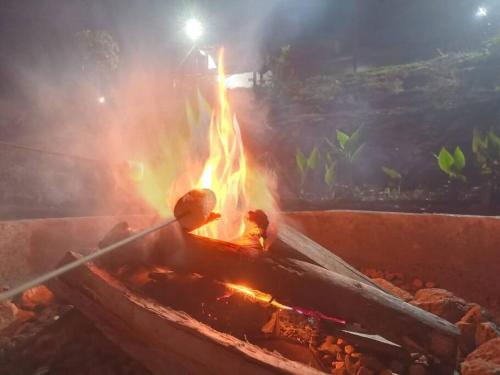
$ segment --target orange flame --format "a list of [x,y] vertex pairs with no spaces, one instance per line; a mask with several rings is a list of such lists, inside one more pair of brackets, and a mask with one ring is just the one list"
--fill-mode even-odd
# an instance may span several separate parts
[[[271,186],[276,180],[271,173],[265,173],[253,164],[249,168],[249,159],[245,153],[239,124],[229,103],[223,59],[223,50],[218,55],[218,75],[216,103],[212,110],[205,99],[198,93],[198,107],[186,104],[188,128],[179,128],[172,126],[169,139],[161,142],[161,149],[165,151],[157,168],[150,164],[144,170],[143,180],[138,182],[140,190],[147,202],[162,216],[170,215],[177,199],[193,188],[209,188],[216,194],[217,204],[214,211],[220,214],[221,218],[195,231],[197,235],[229,241],[236,239],[245,232],[245,218],[248,211],[262,208],[271,219],[277,210]],[[208,157],[201,162],[193,157],[204,150],[208,138]],[[201,132],[210,118],[207,136]]]
[[212,116],[209,128],[209,155],[204,165],[203,171],[196,185],[197,188],[208,188],[215,192],[217,199],[216,212],[221,214],[222,220],[214,222],[197,230],[196,234],[209,237],[230,240],[242,235],[245,229],[244,217],[249,205],[245,189],[247,176],[247,165],[239,125],[236,118],[232,113],[229,104],[225,82],[225,75],[223,61],[223,54],[221,50],[218,60],[218,102]]
[[270,304],[275,307],[279,309],[286,310],[291,310],[292,308],[288,306],[282,304],[274,300],[271,295],[242,285],[229,283],[225,283],[226,288],[232,292],[236,292],[245,296],[254,301]]

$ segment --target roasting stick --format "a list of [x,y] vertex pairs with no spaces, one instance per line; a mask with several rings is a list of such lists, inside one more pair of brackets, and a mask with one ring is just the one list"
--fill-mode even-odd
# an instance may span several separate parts
[[89,261],[97,258],[143,237],[151,233],[179,221],[177,218],[170,218],[135,234],[115,243],[85,256],[77,260],[62,266],[58,268],[11,289],[0,294],[0,302],[4,300],[9,299],[29,289],[46,282],[67,272],[80,266]]
[[201,190],[192,190],[179,199],[175,207],[174,212],[175,216],[162,221],[139,232],[85,256],[79,259],[44,274],[18,286],[4,292],[0,293],[0,302],[11,298],[29,289],[46,282],[80,266],[87,262],[100,257],[110,252],[133,242],[151,233],[177,222],[186,230],[192,230],[203,225],[217,217],[212,211],[215,207],[216,199],[214,193],[206,188]]
[[56,151],[48,150],[30,146],[12,143],[4,141],[0,141],[0,146],[5,146],[11,148],[24,150],[39,153],[51,155],[56,156],[88,162],[95,162],[99,163],[103,162],[102,160],[86,157],[78,155],[65,153]]

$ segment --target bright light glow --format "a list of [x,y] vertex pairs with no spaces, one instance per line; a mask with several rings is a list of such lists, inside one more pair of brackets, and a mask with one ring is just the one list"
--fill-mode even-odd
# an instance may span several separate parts
[[279,309],[286,310],[292,310],[292,308],[288,306],[282,304],[274,300],[274,298],[270,295],[248,287],[242,285],[229,283],[225,283],[226,288],[233,292],[239,293],[239,294],[243,295],[253,301],[269,304]]
[[476,13],[476,17],[482,18],[483,17],[487,16],[488,14],[488,10],[484,7],[479,7]]
[[196,19],[192,18],[187,21],[185,25],[184,30],[187,36],[193,41],[198,40],[201,36],[203,33],[203,28],[200,22]]
[[106,102],[106,98],[104,96],[100,96],[98,99],[98,101],[100,104],[104,104]]

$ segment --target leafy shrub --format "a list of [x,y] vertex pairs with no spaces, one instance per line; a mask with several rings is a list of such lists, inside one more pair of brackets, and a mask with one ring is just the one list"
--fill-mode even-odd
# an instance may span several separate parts
[[472,150],[476,161],[482,173],[486,175],[490,175],[500,169],[500,136],[497,135],[493,129],[491,129],[487,132],[483,133],[476,128],[473,132],[472,145]]
[[296,154],[296,164],[298,168],[300,176],[300,188],[302,192],[303,188],[306,178],[310,171],[316,170],[319,164],[320,154],[318,148],[314,147],[311,151],[309,155],[306,157],[303,152],[299,149],[297,149]]
[[439,168],[452,180],[459,180],[465,182],[467,178],[461,173],[465,167],[466,162],[465,155],[458,145],[452,155],[445,147],[442,147],[438,155],[435,155],[437,159]]
[[332,159],[330,154],[328,153],[327,152],[326,161],[324,167],[325,168],[324,177],[324,181],[327,187],[330,194],[333,193],[334,189],[334,185],[336,178],[337,169],[337,165],[336,161]]
[[336,132],[337,143],[332,142],[329,138],[324,138],[330,147],[334,155],[339,158],[346,172],[348,185],[352,185],[352,172],[353,166],[359,159],[361,152],[366,144],[361,142],[361,135],[360,128],[359,128],[350,135],[338,130]]

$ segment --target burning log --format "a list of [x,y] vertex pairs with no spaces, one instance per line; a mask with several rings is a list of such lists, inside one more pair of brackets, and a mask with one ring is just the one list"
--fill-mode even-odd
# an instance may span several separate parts
[[196,272],[214,279],[246,286],[271,294],[276,300],[289,306],[301,306],[351,322],[356,322],[372,332],[380,334],[401,345],[409,351],[431,354],[447,365],[454,366],[456,360],[457,340],[459,333],[455,326],[436,316],[406,303],[372,286],[346,276],[300,260],[273,256],[272,251],[257,255],[235,244],[190,235],[186,235],[179,243],[174,244],[170,235],[168,248],[163,254],[163,263],[176,270],[186,272]]
[[[73,304],[91,320],[112,341],[131,356],[142,363],[155,374],[176,373],[206,373],[208,368],[212,373],[229,374],[237,372],[243,374],[320,374],[316,370],[267,351],[229,335],[220,333],[186,314],[161,305],[132,292],[107,272],[90,263],[84,265],[50,282],[50,288]],[[68,253],[65,261],[70,262],[79,258],[78,254]]]

